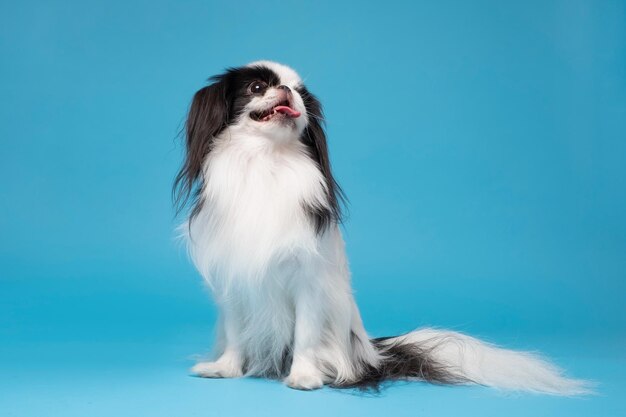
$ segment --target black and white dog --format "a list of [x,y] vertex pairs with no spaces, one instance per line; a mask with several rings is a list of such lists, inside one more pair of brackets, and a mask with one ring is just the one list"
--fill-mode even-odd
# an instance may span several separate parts
[[570,395],[588,392],[584,382],[565,378],[557,368],[531,354],[504,350],[459,333],[425,328],[395,337],[370,339],[364,328],[351,289],[349,270],[339,225],[342,193],[331,172],[320,102],[309,92],[296,72],[287,66],[267,61],[258,61],[243,67],[229,69],[195,94],[186,123],[186,157],[175,182],[175,195],[179,208],[195,195],[194,207],[183,228],[193,262],[210,287],[220,310],[219,357],[213,362],[200,362],[191,371],[198,376],[222,378],[249,375],[283,378],[289,387],[306,390],[319,388],[326,384],[339,387],[376,386],[384,380],[412,379],[443,383],[475,383],[506,389]]

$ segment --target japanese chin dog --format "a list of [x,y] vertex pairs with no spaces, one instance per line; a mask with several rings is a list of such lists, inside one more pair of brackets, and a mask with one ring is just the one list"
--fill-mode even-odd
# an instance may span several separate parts
[[191,258],[211,290],[220,311],[217,357],[214,361],[197,363],[191,370],[194,375],[210,378],[229,378],[245,376],[280,378],[290,387],[305,390],[317,389],[326,384],[335,387],[378,388],[382,382],[390,380],[417,380],[443,384],[479,384],[503,389],[538,392],[559,395],[573,395],[588,392],[585,382],[566,378],[556,367],[532,354],[502,349],[457,332],[423,328],[399,336],[372,338],[366,333],[351,289],[350,274],[340,227],[343,193],[331,172],[321,104],[293,69],[275,62],[259,61],[242,67],[228,69],[222,74],[212,77],[209,84],[194,94],[185,125],[186,147],[184,162],[175,180],[174,195],[178,208],[193,205],[187,220],[182,226]]

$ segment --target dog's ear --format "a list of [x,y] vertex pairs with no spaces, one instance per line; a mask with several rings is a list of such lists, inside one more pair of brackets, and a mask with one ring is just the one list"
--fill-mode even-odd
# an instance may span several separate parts
[[304,86],[299,86],[297,90],[304,102],[308,117],[308,123],[301,137],[302,142],[306,144],[310,154],[317,164],[325,179],[327,192],[327,200],[329,204],[329,208],[315,207],[309,207],[308,210],[313,220],[317,232],[320,233],[324,230],[333,222],[340,222],[342,217],[341,208],[341,203],[346,203],[346,198],[341,188],[334,178],[332,173],[324,125],[324,117],[322,107],[320,101]]
[[227,125],[228,120],[229,104],[227,97],[227,84],[223,76],[211,78],[212,84],[201,89],[195,93],[188,114],[185,127],[186,145],[185,159],[175,179],[173,189],[173,198],[177,213],[184,208],[202,174],[202,166],[206,156],[211,150],[215,138]]

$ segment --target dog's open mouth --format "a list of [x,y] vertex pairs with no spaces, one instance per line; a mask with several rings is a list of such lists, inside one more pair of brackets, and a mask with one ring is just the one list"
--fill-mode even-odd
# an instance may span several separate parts
[[250,113],[250,117],[254,120],[264,122],[268,121],[278,115],[281,115],[287,118],[297,118],[302,114],[291,107],[288,100],[285,100],[278,103],[272,107],[266,110],[261,111],[257,111]]

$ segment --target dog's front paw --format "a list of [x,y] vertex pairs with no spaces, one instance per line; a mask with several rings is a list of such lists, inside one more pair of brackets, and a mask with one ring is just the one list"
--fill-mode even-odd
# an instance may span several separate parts
[[234,378],[243,376],[241,368],[231,363],[217,361],[215,362],[200,362],[191,368],[191,373],[199,377],[212,378]]
[[285,379],[285,383],[291,388],[301,390],[312,390],[321,388],[324,384],[322,376],[316,373],[292,373]]

